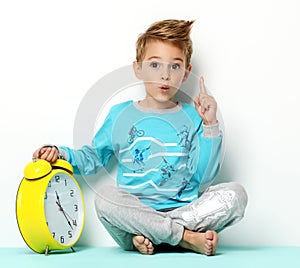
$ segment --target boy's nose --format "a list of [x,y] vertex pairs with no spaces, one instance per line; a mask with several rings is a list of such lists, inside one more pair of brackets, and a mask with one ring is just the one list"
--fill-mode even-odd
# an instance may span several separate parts
[[169,66],[164,66],[162,69],[161,78],[163,81],[167,81],[170,80],[170,71],[168,67]]

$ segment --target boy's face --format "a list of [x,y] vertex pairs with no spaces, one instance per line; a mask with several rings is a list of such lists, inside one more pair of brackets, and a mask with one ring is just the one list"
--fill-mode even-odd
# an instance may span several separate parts
[[144,58],[142,63],[134,62],[134,68],[137,78],[143,80],[146,90],[146,98],[150,98],[156,102],[163,103],[172,102],[176,93],[182,84],[187,78],[191,69],[191,66],[185,67],[185,56],[182,50],[169,42],[157,41],[155,40],[150,42],[147,46]]

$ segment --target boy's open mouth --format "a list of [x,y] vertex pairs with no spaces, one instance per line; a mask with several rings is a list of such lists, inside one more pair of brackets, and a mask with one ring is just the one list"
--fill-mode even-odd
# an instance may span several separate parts
[[159,88],[163,91],[168,91],[170,89],[169,86],[165,85],[163,85]]

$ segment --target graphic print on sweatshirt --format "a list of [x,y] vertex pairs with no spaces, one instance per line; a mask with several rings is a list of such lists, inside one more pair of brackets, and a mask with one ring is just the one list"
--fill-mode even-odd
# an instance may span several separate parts
[[[149,113],[139,112],[132,104],[126,108],[115,122],[112,135],[114,149],[117,153],[118,163],[119,163],[117,184],[120,188],[129,192],[140,198],[145,203],[151,199],[158,203],[167,200],[193,200],[197,197],[197,193],[193,189],[196,182],[190,183],[193,174],[192,174],[190,165],[191,161],[191,148],[199,148],[199,142],[196,128],[193,122],[186,112],[181,110],[169,114]],[[198,159],[198,150],[192,149],[193,158]]]

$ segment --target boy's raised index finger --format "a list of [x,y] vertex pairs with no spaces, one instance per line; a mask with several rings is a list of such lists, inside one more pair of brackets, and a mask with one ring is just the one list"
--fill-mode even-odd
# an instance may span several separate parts
[[203,94],[207,94],[204,84],[204,78],[202,75],[200,78],[200,95]]

